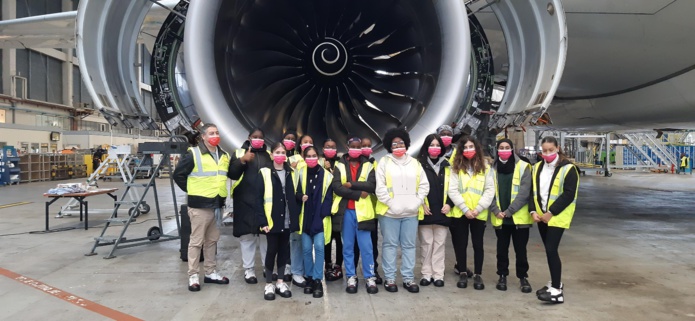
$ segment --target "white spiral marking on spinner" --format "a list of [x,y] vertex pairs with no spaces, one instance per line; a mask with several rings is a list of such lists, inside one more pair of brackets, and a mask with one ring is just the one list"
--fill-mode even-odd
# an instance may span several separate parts
[[[340,73],[344,70],[347,65],[347,51],[343,44],[334,38],[326,37],[326,41],[323,42],[317,45],[312,54],[312,62],[316,70],[323,75],[328,76],[332,76],[336,75]],[[329,65],[340,64],[339,60],[342,60],[342,64],[337,71],[331,71],[323,70],[317,63],[317,54],[320,50],[320,58],[323,63]],[[337,53],[335,59],[331,60],[326,59],[325,54],[329,47],[333,47]],[[336,66],[329,66],[332,67],[338,67]]]

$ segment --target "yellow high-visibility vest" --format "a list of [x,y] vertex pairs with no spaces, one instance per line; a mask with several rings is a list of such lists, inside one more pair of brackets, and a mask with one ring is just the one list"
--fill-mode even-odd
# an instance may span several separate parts
[[[387,156],[382,158],[381,162],[386,162],[385,167],[385,184],[390,197],[392,198],[394,197],[393,190],[393,186],[392,177],[390,172],[389,167],[393,162],[391,158]],[[419,189],[419,185],[421,179],[422,167],[418,160],[414,160],[409,163],[410,168],[409,170],[416,172],[416,194]],[[376,209],[376,214],[380,215],[384,215],[388,210],[388,206],[380,201],[377,200]],[[418,216],[420,213],[424,213],[423,207],[421,206],[418,211]]]
[[[370,197],[365,198],[360,198],[355,201],[355,209],[358,222],[361,222],[371,220],[375,218],[374,211],[374,206]],[[359,182],[366,182],[368,178],[369,174],[374,169],[370,162],[361,163],[361,170],[360,175],[357,180]],[[343,163],[339,162],[336,165],[336,169],[340,171],[341,177],[341,184],[345,184],[347,181],[347,175],[351,175],[350,171],[348,171]],[[342,202],[342,197],[336,194],[334,198],[331,213],[336,214],[339,210],[341,200]]]
[[[268,224],[269,230],[272,230],[274,223],[272,219],[273,194],[272,177],[272,172],[270,168],[265,167],[260,170],[263,180],[264,184],[263,205],[264,211]],[[291,171],[291,174],[293,187],[296,191],[296,189],[298,182],[295,171]],[[285,215],[290,215],[290,213],[285,213]]]
[[222,152],[217,162],[210,153],[202,154],[198,146],[187,149],[192,152],[194,163],[193,171],[189,175],[187,179],[187,193],[191,196],[197,196],[211,198],[218,196],[225,198],[228,196],[227,183],[227,171],[229,167],[230,160],[229,156],[226,152]]
[[[325,244],[329,244],[331,240],[332,232],[332,223],[331,218],[332,217],[328,216],[323,219],[323,223],[324,237]],[[331,183],[333,178],[332,174],[324,170],[324,174],[322,190],[322,194],[321,203],[325,200],[327,191]],[[308,167],[303,167],[299,172],[299,181],[301,185],[305,195],[308,195],[307,189],[307,175]],[[304,212],[305,203],[303,202],[301,206],[301,210],[299,218],[299,222],[300,226],[299,234],[302,234],[303,230],[303,226]],[[328,197],[333,197],[333,195],[329,195]]]
[[[451,171],[450,166],[448,166],[444,168],[445,172],[445,176],[444,179],[445,179],[444,186],[444,195],[443,204],[446,205],[448,198],[448,192],[450,175]],[[420,210],[418,212],[418,220],[424,220],[425,215],[424,211],[424,207],[421,206]],[[425,203],[429,208],[429,202],[426,196],[425,198]]]
[[[513,203],[518,194],[521,184],[521,179],[529,165],[529,164],[524,161],[520,160],[516,163],[512,182],[511,199],[509,204]],[[532,216],[529,214],[528,203],[515,213],[511,213],[513,221],[515,225],[532,225],[533,221]],[[495,184],[496,200],[497,206],[501,209],[499,198],[499,187],[497,181],[497,174],[494,170],[493,175]],[[503,223],[503,219],[499,219],[494,215],[490,216],[492,225],[495,227],[500,227]]]
[[[548,223],[548,226],[564,228],[569,229],[576,207],[576,200],[578,192],[579,180],[579,176],[578,174],[577,186],[573,202],[560,213],[558,213],[552,217]],[[553,182],[550,192],[547,206],[548,210],[551,206],[559,197],[563,192],[565,179],[568,173],[572,170],[577,171],[573,164],[568,164],[563,166]],[[536,178],[542,162],[538,162],[533,168],[533,200],[537,211],[541,211],[540,201],[537,196],[538,194],[538,186]],[[539,216],[543,214],[539,212]]]
[[[474,210],[477,206],[484,192],[486,177],[489,173],[491,167],[487,164],[483,173],[477,173],[471,177],[467,173],[465,170],[461,170],[457,173],[459,182],[458,191],[464,200],[465,204],[470,210]],[[450,212],[450,217],[457,218],[463,217],[465,213],[459,208],[456,205]],[[487,221],[489,211],[487,208],[480,212],[476,219],[484,221]]]

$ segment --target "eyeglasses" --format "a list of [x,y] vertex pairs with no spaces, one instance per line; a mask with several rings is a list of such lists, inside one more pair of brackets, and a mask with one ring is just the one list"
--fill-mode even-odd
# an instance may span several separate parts
[[401,142],[395,142],[390,145],[393,147],[405,147],[405,142],[403,141],[399,141]]

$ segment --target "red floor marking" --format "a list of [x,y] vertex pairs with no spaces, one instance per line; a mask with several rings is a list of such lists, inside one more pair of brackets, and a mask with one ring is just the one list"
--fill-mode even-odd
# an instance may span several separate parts
[[53,296],[80,307],[102,315],[108,318],[116,320],[137,321],[135,320],[143,321],[140,319],[101,305],[64,291],[30,278],[2,268],[0,268],[0,274],[9,278]]

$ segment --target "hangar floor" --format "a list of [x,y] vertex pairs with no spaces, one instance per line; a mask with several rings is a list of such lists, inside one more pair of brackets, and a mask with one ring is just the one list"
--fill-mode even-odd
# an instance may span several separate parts
[[[50,221],[52,228],[78,226],[72,230],[44,234],[27,232],[43,230],[45,200],[41,195],[56,182],[34,183],[0,188],[0,320],[99,320],[103,319],[190,320],[244,319],[265,320],[276,318],[284,320],[411,320],[420,319],[457,320],[518,320],[533,319],[558,320],[695,320],[695,215],[694,209],[695,177],[659,174],[616,173],[612,178],[594,177],[582,178],[577,211],[572,227],[563,237],[560,252],[563,261],[566,304],[549,306],[537,300],[533,294],[522,294],[516,286],[517,280],[510,276],[510,288],[506,293],[495,290],[495,235],[489,226],[485,238],[484,290],[458,289],[452,269],[454,263],[451,243],[447,244],[447,273],[444,288],[422,287],[419,294],[408,294],[402,287],[398,293],[388,293],[381,286],[378,295],[368,295],[362,285],[357,295],[345,294],[343,281],[328,283],[324,299],[313,299],[295,287],[291,299],[278,298],[271,302],[263,301],[263,284],[249,285],[243,282],[239,243],[231,234],[231,227],[223,228],[218,257],[218,270],[233,281],[228,286],[203,284],[202,292],[194,293],[187,291],[186,264],[178,259],[178,241],[167,242],[120,250],[116,259],[102,259],[109,248],[98,248],[99,256],[85,257],[107,214],[91,214],[89,231],[81,230],[78,217],[57,219],[52,217],[63,201],[54,204]],[[549,274],[540,237],[534,228],[529,245],[530,279],[535,291],[547,282]],[[167,232],[174,230],[173,203],[166,178],[158,181]],[[151,213],[141,217],[128,231],[126,237],[142,237],[155,222],[144,220],[156,217]],[[108,197],[99,196],[89,199],[91,209],[111,207]],[[100,186],[122,187],[122,184],[106,182]],[[257,275],[261,273],[260,257],[256,264]],[[31,202],[27,204],[3,207],[18,202]]]

